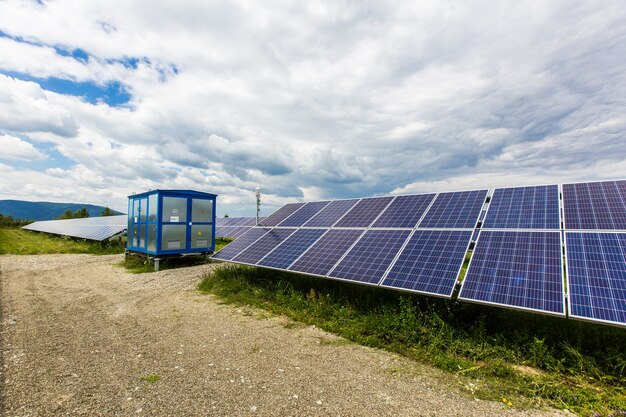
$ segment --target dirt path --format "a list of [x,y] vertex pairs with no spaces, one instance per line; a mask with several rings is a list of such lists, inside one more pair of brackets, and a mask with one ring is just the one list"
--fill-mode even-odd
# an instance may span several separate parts
[[0,256],[0,275],[2,295],[2,338],[5,412],[7,416],[96,415],[153,415],[164,416],[231,415],[477,416],[524,415],[555,415],[554,411],[514,411],[499,403],[473,400],[459,393],[451,376],[392,354],[351,344],[313,327],[290,326],[286,319],[262,317],[262,312],[223,305],[213,298],[196,292],[194,288],[207,266],[203,266],[139,275],[128,274],[118,266],[122,256],[44,255],[40,256]]

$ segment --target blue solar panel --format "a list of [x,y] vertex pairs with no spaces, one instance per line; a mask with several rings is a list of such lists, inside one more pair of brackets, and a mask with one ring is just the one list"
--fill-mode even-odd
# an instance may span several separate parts
[[382,286],[442,296],[451,297],[453,291],[468,248],[472,233],[471,231],[437,230],[417,230],[411,237],[400,255],[381,284]]
[[235,239],[238,238],[247,232],[251,229],[251,227],[245,226],[237,226],[239,227],[234,227],[230,237]]
[[22,227],[22,229],[42,232],[64,236],[68,236],[92,240],[101,241],[107,239],[124,231],[127,227],[128,216],[124,215],[117,216],[106,216],[82,218],[58,220],[37,221]]
[[486,218],[482,227],[487,228],[514,229],[560,229],[559,198],[558,185],[547,185],[545,186],[533,186],[496,189],[490,201]]
[[259,266],[265,266],[280,269],[286,269],[302,254],[308,249],[325,233],[327,229],[302,229],[298,230],[258,263]]
[[284,206],[271,215],[269,216],[259,223],[260,226],[276,226],[295,212],[305,205],[305,203],[291,203]]
[[363,199],[356,204],[344,217],[335,224],[335,227],[369,227],[394,197],[380,197],[378,198],[373,198]]
[[294,271],[301,272],[309,274],[325,276],[356,240],[363,234],[364,230],[336,229],[331,229],[322,237],[303,255],[292,265],[288,269]]
[[225,260],[231,260],[237,255],[269,231],[269,228],[251,228],[251,229],[219,251],[212,256],[214,259]]
[[228,226],[217,226],[216,229],[216,236],[221,237],[233,237],[233,232],[235,231],[236,227]]
[[338,278],[377,285],[407,239],[411,232],[410,230],[368,230],[348,253],[328,275],[329,277]]
[[350,200],[339,200],[333,201],[307,222],[303,225],[306,227],[331,227],[360,200],[356,199],[352,199]]
[[485,200],[487,194],[487,190],[479,190],[477,191],[455,192],[439,194],[419,225],[420,228],[474,228]]
[[255,264],[258,262],[270,252],[275,249],[278,245],[296,231],[298,229],[273,229],[231,260],[234,262],[251,264]]
[[570,317],[589,320],[606,322],[626,326],[626,233],[594,233],[566,232],[567,272],[569,287],[569,309]]
[[459,299],[508,307],[559,315],[564,315],[564,301],[561,241],[559,232],[536,232],[492,231],[482,230],[475,249],[466,275],[464,279]]
[[614,181],[568,184],[563,184],[564,227],[569,230],[626,230],[626,180]]
[[435,194],[426,194],[422,195],[397,196],[393,201],[371,227],[402,228],[411,228],[415,227],[422,216],[435,196]]
[[297,227],[301,226],[308,221],[321,210],[330,203],[327,201],[320,201],[318,202],[312,202],[308,203],[303,207],[295,213],[279,224],[280,227]]

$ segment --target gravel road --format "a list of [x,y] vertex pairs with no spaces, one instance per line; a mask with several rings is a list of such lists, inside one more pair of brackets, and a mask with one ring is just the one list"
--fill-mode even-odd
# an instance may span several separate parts
[[137,275],[129,274],[119,266],[123,256],[60,255],[0,256],[0,281],[2,309],[2,394],[5,416],[142,416],[284,415],[385,416],[544,416],[565,415],[552,410],[514,410],[501,403],[475,400],[459,389],[460,383],[451,375],[386,352],[352,344],[312,326],[302,327],[279,317],[269,317],[261,311],[221,304],[217,299],[197,292],[195,286],[209,265]]

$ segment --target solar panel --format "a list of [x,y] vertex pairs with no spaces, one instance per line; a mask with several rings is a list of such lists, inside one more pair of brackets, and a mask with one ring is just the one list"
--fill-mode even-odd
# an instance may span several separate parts
[[334,224],[360,200],[357,199],[350,200],[337,200],[333,201],[307,222],[303,225],[306,227],[330,227]]
[[331,229],[323,236],[292,265],[288,269],[293,271],[316,275],[325,276],[343,255],[363,233],[363,230],[353,229]]
[[421,195],[416,195],[400,196],[396,197],[379,218],[375,222],[371,227],[392,228],[411,228],[415,227],[435,196],[435,194],[425,194]]
[[407,239],[411,232],[410,230],[376,230],[367,230],[365,233],[354,246],[328,275],[329,277],[349,280],[377,285]]
[[313,245],[328,229],[300,229],[298,230],[258,263],[259,266],[265,266],[280,269],[286,269],[303,253]]
[[230,226],[216,226],[216,236],[221,237],[232,237],[232,232],[237,228]]
[[360,200],[344,217],[335,224],[335,227],[369,227],[394,197],[380,197],[378,198],[369,198]]
[[329,204],[329,201],[321,201],[315,202],[306,203],[305,206],[279,224],[280,227],[297,227],[301,226],[310,219],[322,209]]
[[474,228],[485,200],[487,194],[487,190],[480,190],[476,191],[454,192],[439,194],[421,222],[418,227],[423,228]]
[[282,222],[285,219],[301,208],[306,203],[289,203],[282,207],[274,213],[263,220],[264,221],[259,222],[259,226],[275,226]]
[[417,230],[413,234],[383,281],[381,286],[447,297],[451,297],[469,245],[472,231],[442,230]]
[[247,232],[251,229],[251,227],[243,226],[236,226],[238,227],[234,227],[230,237],[235,239],[238,238]]
[[107,239],[120,233],[127,229],[128,216],[124,215],[106,216],[71,219],[58,220],[40,221],[32,223],[21,228],[27,230],[36,231],[59,235],[91,240],[101,241]]
[[560,229],[559,200],[558,185],[546,185],[544,186],[536,186],[505,188],[496,189],[491,199],[486,218],[482,227],[487,228],[512,229]]
[[570,317],[626,326],[626,233],[604,233],[566,232],[567,275],[568,279],[569,309]]
[[560,232],[496,231],[482,230],[477,243],[466,275],[463,282],[459,298],[463,300],[551,314],[564,315],[564,299],[561,242]]
[[614,181],[567,184],[563,184],[563,201],[565,229],[572,230],[626,230],[626,180]]
[[267,228],[251,228],[249,230],[234,241],[213,255],[213,259],[224,260],[230,260],[232,259],[249,246],[264,235],[271,229]]
[[255,264],[258,262],[270,252],[276,248],[282,241],[286,239],[298,229],[275,229],[277,228],[271,230],[261,238],[255,242],[231,260],[234,262],[251,264]]

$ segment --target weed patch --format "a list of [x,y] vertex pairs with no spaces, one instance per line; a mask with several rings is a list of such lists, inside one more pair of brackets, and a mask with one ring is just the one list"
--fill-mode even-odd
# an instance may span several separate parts
[[141,378],[142,381],[149,383],[153,383],[158,382],[161,378],[159,375],[155,374],[150,374],[152,375],[148,375]]
[[[314,325],[359,344],[386,349],[435,366],[467,379],[473,397],[500,401],[504,398],[515,407],[542,405],[565,408],[583,415],[617,415],[626,409],[626,330],[551,317],[397,292],[259,268],[225,264],[206,273],[198,287],[202,292],[215,294],[227,303],[256,306],[278,315],[283,315],[305,325]],[[521,372],[519,366],[537,370],[535,372]]]

